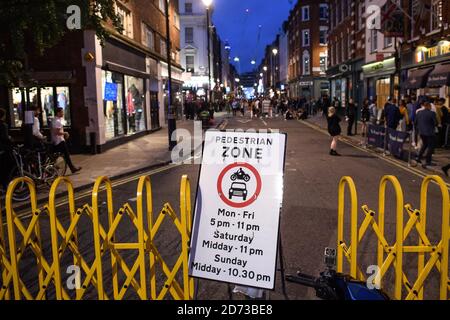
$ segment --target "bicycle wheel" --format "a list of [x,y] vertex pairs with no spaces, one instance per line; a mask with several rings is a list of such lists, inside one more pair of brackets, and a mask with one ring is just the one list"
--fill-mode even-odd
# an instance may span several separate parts
[[58,174],[58,176],[63,176],[66,174],[67,168],[67,164],[64,158],[61,154],[57,154],[53,162],[53,167],[57,170]]
[[[30,197],[30,193],[27,185],[25,182],[21,182],[17,184],[12,197],[14,201],[25,201],[29,199]],[[23,177],[18,167],[16,167],[12,169],[9,178],[10,176],[10,181],[12,181],[17,178]]]

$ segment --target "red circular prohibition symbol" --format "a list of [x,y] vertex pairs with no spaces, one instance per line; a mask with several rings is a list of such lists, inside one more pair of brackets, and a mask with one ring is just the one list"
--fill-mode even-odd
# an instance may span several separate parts
[[[247,206],[253,203],[257,199],[259,195],[261,190],[262,184],[261,178],[259,172],[251,165],[247,163],[235,163],[229,165],[223,169],[218,178],[217,183],[217,190],[219,195],[223,202],[232,207],[237,208],[242,208]],[[243,167],[249,169],[253,173],[256,178],[256,189],[254,194],[246,201],[241,203],[237,203],[230,200],[224,195],[222,188],[222,181],[225,173],[236,167]]]

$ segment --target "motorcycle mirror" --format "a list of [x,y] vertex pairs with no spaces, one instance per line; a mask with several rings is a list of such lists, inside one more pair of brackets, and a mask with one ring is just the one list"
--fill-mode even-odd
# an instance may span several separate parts
[[335,269],[336,265],[336,249],[332,248],[326,247],[324,251],[324,263],[328,270],[329,269]]

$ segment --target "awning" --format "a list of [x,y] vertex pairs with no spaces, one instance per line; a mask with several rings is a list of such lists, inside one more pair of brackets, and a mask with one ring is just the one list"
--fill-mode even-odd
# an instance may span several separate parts
[[113,63],[114,62],[105,61],[104,63],[104,67],[106,70],[113,71],[121,73],[139,78],[153,78],[153,76],[148,73],[142,71],[131,68]]
[[407,89],[418,89],[426,87],[428,76],[433,69],[433,67],[430,67],[426,68],[411,70],[405,83],[404,84],[404,88]]
[[436,65],[435,69],[431,72],[428,78],[427,87],[433,87],[450,86],[450,63],[446,63],[448,64],[440,64]]

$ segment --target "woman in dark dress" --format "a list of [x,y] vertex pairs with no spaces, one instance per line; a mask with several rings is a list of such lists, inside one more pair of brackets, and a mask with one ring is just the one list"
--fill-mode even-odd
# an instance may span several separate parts
[[370,120],[370,116],[369,101],[368,99],[365,99],[361,110],[362,132],[362,137],[365,137],[367,134],[368,124]]
[[341,128],[339,124],[341,120],[336,114],[336,110],[333,106],[328,109],[327,122],[328,120],[328,131],[332,138],[332,140],[330,150],[330,155],[335,156],[339,156],[341,155],[336,152],[338,138],[341,133]]

